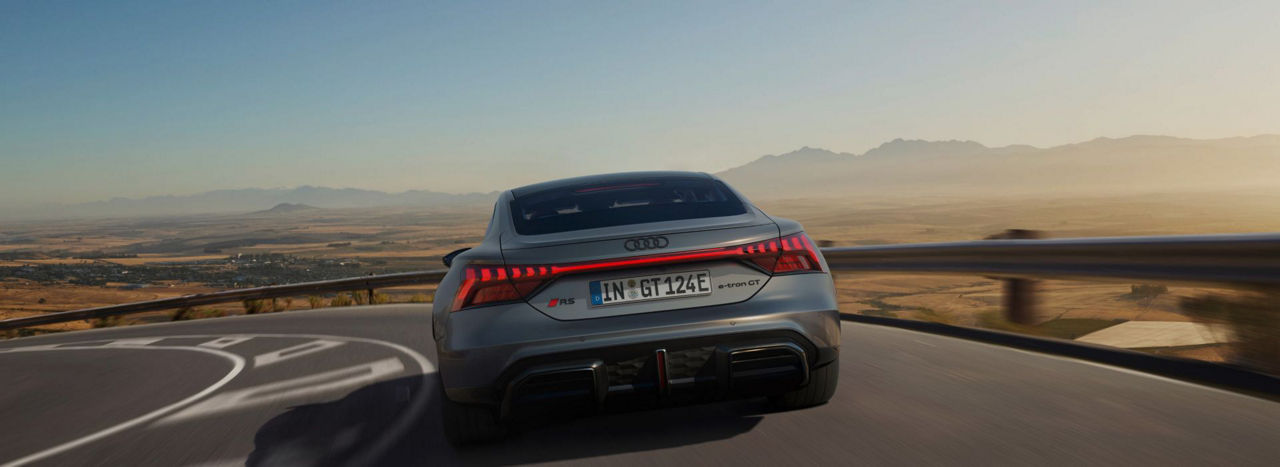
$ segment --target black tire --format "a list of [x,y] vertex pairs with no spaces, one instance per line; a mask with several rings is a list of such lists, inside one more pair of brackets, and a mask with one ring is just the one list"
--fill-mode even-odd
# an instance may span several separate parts
[[821,367],[811,371],[809,381],[806,386],[790,392],[770,397],[771,403],[776,407],[783,410],[792,410],[824,404],[834,396],[839,379],[839,362],[838,358]]
[[490,407],[460,404],[449,399],[441,388],[443,432],[447,440],[454,445],[462,445],[499,440],[504,437],[506,431],[504,426],[499,423],[494,409]]

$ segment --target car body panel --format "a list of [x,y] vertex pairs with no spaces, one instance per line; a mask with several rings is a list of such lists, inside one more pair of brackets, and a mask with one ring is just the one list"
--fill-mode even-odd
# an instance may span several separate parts
[[[630,314],[661,312],[672,312],[683,309],[737,303],[748,299],[767,283],[771,276],[756,269],[737,262],[712,262],[685,263],[638,269],[617,270],[590,274],[583,274],[560,278],[533,296],[529,302],[531,306],[555,319],[564,320],[591,319]],[[662,274],[704,270],[710,272],[711,293],[707,295],[660,299],[608,305],[591,305],[589,286],[590,281],[622,279]],[[556,305],[551,307],[552,299],[557,299]],[[565,303],[566,297],[570,303]]]
[[[432,316],[440,374],[447,396],[453,401],[477,404],[500,404],[510,382],[503,376],[532,362],[574,364],[597,349],[635,346],[656,353],[658,342],[667,345],[685,340],[736,342],[744,337],[778,332],[808,350],[806,368],[821,366],[833,360],[838,351],[840,327],[834,289],[824,258],[815,250],[823,271],[772,275],[744,262],[728,260],[672,264],[562,276],[531,294],[526,301],[504,302],[451,311],[466,265],[551,265],[741,245],[803,232],[795,221],[770,217],[730,187],[724,186],[744,203],[745,214],[605,227],[535,235],[517,235],[511,216],[511,204],[518,194],[576,183],[619,183],[635,177],[702,177],[716,181],[711,175],[679,172],[648,172],[567,179],[510,190],[500,194],[482,244],[458,255],[436,291]],[[714,285],[759,282],[725,289],[715,288],[710,295],[591,307],[587,289],[589,281],[695,270],[711,270]],[[623,246],[627,239],[661,234],[667,241],[666,247],[631,251]],[[573,298],[571,306],[559,300],[556,307],[548,306],[552,298]],[[573,362],[558,362],[558,356],[573,356]]]
[[[735,260],[664,265],[655,267],[570,275],[558,278],[528,300],[532,306],[557,319],[580,319],[657,311],[669,307],[685,308],[737,302],[748,298],[762,287],[770,275]],[[771,221],[766,224],[753,223],[736,227],[688,231],[652,230],[642,233],[638,238],[660,236],[668,242],[666,247],[629,252],[624,243],[635,236],[584,241],[577,243],[532,248],[502,249],[503,257],[508,265],[532,265],[559,264],[633,257],[648,254],[665,254],[737,246],[753,242],[777,238],[777,228]],[[711,295],[592,307],[589,300],[588,285],[591,281],[615,279],[694,270],[707,270],[711,272],[713,287]],[[552,298],[567,299],[573,304],[549,305]],[[725,284],[746,284],[735,288],[714,288]]]
[[[708,227],[704,222],[691,226],[673,222],[654,223],[622,233],[577,238],[571,241],[547,242],[538,242],[530,238],[557,235],[531,236],[502,235],[502,254],[507,264],[560,264],[584,261],[593,261],[650,254],[667,253],[742,245],[750,242],[778,238],[778,228],[770,219],[753,216],[749,216],[750,222],[725,223]],[[668,242],[664,247],[630,251],[624,245],[628,239],[654,237],[663,236]],[[652,224],[666,224],[659,228]]]
[[[451,331],[439,343],[438,365],[446,388],[470,388],[457,392],[479,392],[493,384],[505,368],[523,359],[595,347],[764,331],[794,331],[821,349],[837,349],[840,343],[839,318],[831,277],[824,274],[797,274],[776,277],[750,300],[735,304],[596,319],[562,321],[551,318],[526,304],[477,308],[453,314],[450,319]],[[827,362],[818,360],[816,366]]]

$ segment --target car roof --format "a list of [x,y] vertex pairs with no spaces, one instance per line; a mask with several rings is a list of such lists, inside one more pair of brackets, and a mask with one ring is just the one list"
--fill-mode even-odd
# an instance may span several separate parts
[[602,174],[568,178],[538,183],[512,189],[513,196],[517,198],[528,194],[546,190],[573,186],[599,184],[622,183],[638,180],[645,180],[649,181],[669,179],[688,179],[692,178],[705,179],[715,179],[708,174],[700,172],[674,171],[638,171],[607,174]]

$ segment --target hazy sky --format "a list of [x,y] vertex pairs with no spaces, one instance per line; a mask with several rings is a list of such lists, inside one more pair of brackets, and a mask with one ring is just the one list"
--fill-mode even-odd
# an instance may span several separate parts
[[893,138],[970,139],[990,145],[1025,143],[1042,146],[1139,133],[1207,138],[1280,132],[1280,2],[982,2],[709,2],[581,2],[7,1],[0,4],[0,205],[18,206],[47,201],[71,202],[230,188],[314,185],[400,190],[487,191],[566,175],[640,169],[719,170],[806,145],[859,153]]

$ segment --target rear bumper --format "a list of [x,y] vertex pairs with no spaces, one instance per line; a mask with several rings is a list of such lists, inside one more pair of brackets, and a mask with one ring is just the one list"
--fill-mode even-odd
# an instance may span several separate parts
[[[557,321],[525,304],[481,308],[450,314],[447,331],[437,343],[439,369],[448,397],[456,402],[500,406],[505,414],[534,401],[569,400],[586,405],[611,405],[632,399],[651,400],[719,398],[803,385],[809,370],[835,360],[840,340],[838,315],[830,276],[823,274],[775,276],[751,299],[735,304],[575,321]],[[742,362],[750,351],[772,362],[754,369]],[[759,377],[756,383],[748,384],[749,377]],[[665,353],[659,366],[659,349]]]
[[[548,362],[520,361],[500,378],[502,390],[499,403],[501,417],[508,418],[546,412],[561,414],[577,410],[584,411],[702,401],[748,396],[779,394],[807,384],[815,350],[797,344],[799,338],[781,333],[725,336],[670,343],[655,343],[581,352],[601,358],[585,359],[566,355],[540,359]],[[454,390],[454,395],[467,390]]]

